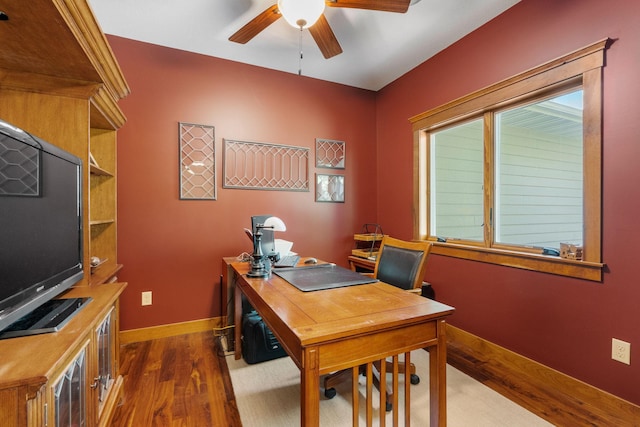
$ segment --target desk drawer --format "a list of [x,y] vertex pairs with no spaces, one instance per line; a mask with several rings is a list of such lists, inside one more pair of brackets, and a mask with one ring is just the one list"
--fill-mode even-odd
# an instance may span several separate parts
[[320,374],[323,374],[356,366],[413,350],[428,347],[437,344],[437,322],[432,320],[427,323],[415,325],[398,329],[386,330],[370,334],[353,337],[345,340],[330,342],[319,347]]

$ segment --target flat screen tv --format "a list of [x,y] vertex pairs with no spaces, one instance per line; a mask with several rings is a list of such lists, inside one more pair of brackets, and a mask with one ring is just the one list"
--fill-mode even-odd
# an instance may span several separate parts
[[[82,160],[4,121],[0,120],[0,335],[10,327],[45,305],[83,278],[82,175]],[[41,324],[49,323],[46,319]],[[64,309],[53,307],[59,311]]]

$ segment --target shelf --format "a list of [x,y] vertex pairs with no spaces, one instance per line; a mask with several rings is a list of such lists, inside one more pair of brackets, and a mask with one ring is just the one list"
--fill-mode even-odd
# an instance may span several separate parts
[[98,166],[90,163],[90,173],[94,175],[104,176],[113,177],[113,173],[101,168]]
[[117,264],[105,263],[107,264],[102,264],[97,267],[92,271],[90,281],[90,286],[98,285],[106,283],[116,275],[119,270],[123,267],[122,264]]
[[373,233],[367,233],[365,234],[354,234],[354,240],[359,241],[365,241],[369,242],[376,241],[381,241],[385,235]]
[[375,260],[377,256],[379,251],[378,252],[377,247],[375,250],[365,249],[352,249],[352,255],[357,257],[362,258],[373,260]]
[[99,259],[99,263],[95,264],[93,262],[94,257],[92,257],[91,262],[91,272],[93,275],[95,271],[102,265],[109,260],[108,259],[108,258]]
[[89,222],[90,226],[95,226],[106,225],[115,223],[115,219],[104,219],[100,220],[92,220]]

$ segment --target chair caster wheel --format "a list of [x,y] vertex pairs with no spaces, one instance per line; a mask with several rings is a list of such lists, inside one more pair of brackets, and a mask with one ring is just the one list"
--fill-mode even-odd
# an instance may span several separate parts
[[388,402],[386,402],[385,407],[386,412],[390,412],[393,408],[393,407],[392,403]]
[[412,385],[416,385],[420,383],[420,379],[418,375],[414,374],[411,374],[410,377],[410,382]]
[[327,399],[331,399],[335,397],[337,393],[335,388],[328,388],[330,389],[325,389],[325,390],[324,394]]

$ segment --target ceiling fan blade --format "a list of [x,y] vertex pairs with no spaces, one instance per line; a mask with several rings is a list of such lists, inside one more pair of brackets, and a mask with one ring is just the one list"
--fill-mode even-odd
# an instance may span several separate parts
[[327,20],[323,13],[313,26],[309,27],[309,31],[316,42],[324,57],[328,59],[343,52],[339,43]]
[[241,28],[229,38],[229,40],[238,43],[245,44],[262,31],[281,17],[281,16],[276,3],[261,13]]
[[375,10],[401,13],[405,13],[408,9],[411,0],[326,0],[325,2],[328,7],[338,7],[351,8]]

